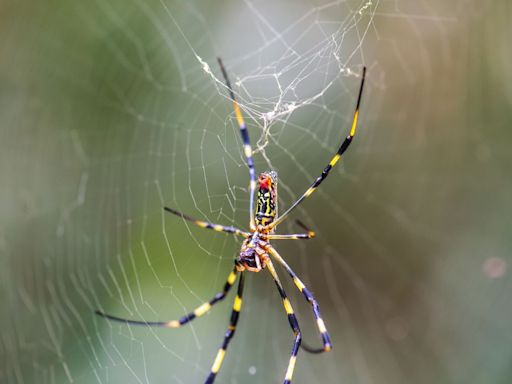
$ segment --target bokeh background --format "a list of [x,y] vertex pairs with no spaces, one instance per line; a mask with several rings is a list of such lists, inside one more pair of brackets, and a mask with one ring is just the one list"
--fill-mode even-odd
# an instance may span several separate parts
[[[293,214],[318,231],[316,240],[276,244],[278,248],[318,298],[335,346],[326,356],[300,353],[294,383],[509,383],[512,379],[511,240],[511,177],[512,103],[510,1],[498,1],[263,1],[50,1],[44,2],[2,1],[0,7],[0,383],[203,383],[227,326],[232,297],[203,318],[180,330],[152,329],[114,324],[93,315],[96,308],[128,318],[152,320],[177,318],[213,295],[223,284],[240,244],[238,239],[196,228],[161,210],[166,204],[205,220],[246,227],[248,215],[247,174],[232,110],[216,66],[217,54],[223,57],[248,120],[259,170],[270,168],[280,171],[280,207],[289,205],[319,173],[348,129],[363,63],[369,67],[357,138],[341,164],[319,190]],[[267,273],[248,275],[242,318],[217,383],[277,383],[283,380],[292,339],[277,293]],[[319,343],[309,308],[288,281],[286,285],[309,344]],[[280,231],[297,231],[291,219]]]

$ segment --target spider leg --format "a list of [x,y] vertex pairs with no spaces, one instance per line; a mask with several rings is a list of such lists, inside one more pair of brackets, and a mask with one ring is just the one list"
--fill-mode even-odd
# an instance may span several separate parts
[[254,165],[254,161],[252,155],[252,148],[250,142],[248,130],[241,112],[240,107],[236,99],[228,76],[222,61],[219,57],[218,62],[232,101],[236,119],[239,126],[240,131],[243,143],[243,148],[249,170],[250,182],[249,189],[250,187],[250,205],[249,209],[250,213],[250,228],[255,230],[254,209],[254,197],[256,186],[256,173]]
[[310,239],[315,237],[316,236],[315,232],[311,230],[304,224],[299,220],[296,220],[296,223],[308,233],[306,234],[271,234],[267,235],[267,239],[270,240],[287,239],[291,240],[302,239]]
[[132,325],[153,326],[169,328],[177,328],[208,312],[215,304],[224,299],[236,280],[237,274],[236,265],[229,275],[222,291],[216,294],[210,301],[205,303],[198,307],[193,311],[177,320],[163,321],[154,321],[134,320],[126,319],[104,313],[96,309],[95,313],[100,316],[110,320],[127,324]]
[[238,286],[237,295],[234,301],[230,319],[230,322],[227,330],[222,344],[219,349],[213,364],[211,368],[211,371],[204,384],[212,384],[214,381],[218,372],[220,369],[227,350],[229,344],[234,335],[239,317],[241,309],[242,303],[242,299],[244,283],[244,274],[245,273],[241,272]]
[[207,228],[219,232],[233,233],[245,237],[249,237],[250,234],[242,230],[232,226],[225,226],[217,224],[214,224],[207,222],[195,219],[174,209],[168,207],[164,207],[164,210],[182,218],[193,223],[198,226],[202,228]]
[[267,235],[267,239],[270,240],[289,240],[306,239],[310,239],[314,237],[315,236],[314,232],[311,234],[275,234]]
[[298,322],[290,302],[280,281],[276,271],[271,260],[269,258],[266,262],[267,268],[271,274],[274,281],[276,285],[280,295],[283,301],[283,305],[287,314],[289,323],[291,327],[295,337],[288,366],[283,384],[290,384],[292,379],[293,374],[296,362],[296,358],[302,339],[301,332],[299,327]]
[[357,126],[360,105],[365,79],[366,71],[366,67],[363,67],[363,69],[358,97],[353,117],[352,126],[349,134],[342,143],[338,150],[329,163],[324,169],[320,176],[318,177],[297,201],[290,206],[283,214],[270,224],[267,227],[267,229],[272,229],[284,220],[294,208],[296,208],[303,200],[311,195],[327,177],[330,171],[336,164],[347,149],[351,143],[353,138],[354,138]]
[[286,270],[293,280],[294,283],[312,307],[313,312],[317,325],[317,327],[321,335],[323,346],[323,348],[317,349],[312,348],[306,345],[302,345],[303,349],[311,353],[318,353],[327,352],[332,349],[332,344],[324,322],[321,316],[319,306],[316,300],[312,294],[305,286],[295,273],[275,249],[270,244],[268,250],[268,251]]

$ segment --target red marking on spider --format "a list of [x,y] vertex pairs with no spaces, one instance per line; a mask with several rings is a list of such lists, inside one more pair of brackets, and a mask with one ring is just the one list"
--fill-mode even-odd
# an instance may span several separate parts
[[259,184],[260,188],[267,189],[267,190],[271,188],[270,187],[271,180],[270,176],[264,175],[260,175],[259,178]]

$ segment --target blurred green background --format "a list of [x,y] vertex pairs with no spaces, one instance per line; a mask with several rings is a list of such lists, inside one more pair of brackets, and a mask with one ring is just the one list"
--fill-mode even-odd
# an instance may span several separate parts
[[[294,383],[510,383],[512,355],[509,263],[511,259],[511,107],[512,100],[510,3],[502,1],[310,1],[182,2],[127,0],[81,2],[53,0],[45,2],[1,2],[0,7],[0,297],[0,383],[203,383],[226,329],[232,297],[189,327],[178,330],[152,329],[114,324],[94,316],[97,307],[118,316],[150,320],[177,318],[210,297],[223,285],[239,247],[239,239],[195,228],[161,210],[165,204],[205,220],[246,227],[248,215],[247,173],[229,99],[217,78],[216,55],[223,57],[247,116],[253,142],[260,144],[255,163],[260,171],[270,168],[280,171],[280,207],[289,205],[321,171],[349,127],[362,63],[369,67],[357,139],[329,180],[293,214],[318,231],[315,241],[278,243],[278,249],[317,297],[334,344],[332,353],[318,356],[300,353]],[[249,274],[242,317],[217,383],[282,383],[293,337],[269,274]],[[310,309],[282,274],[309,345],[318,342]],[[319,96],[267,125],[262,117],[277,105],[286,107]],[[280,231],[297,231],[291,219]],[[196,55],[211,67],[212,75],[206,72]]]

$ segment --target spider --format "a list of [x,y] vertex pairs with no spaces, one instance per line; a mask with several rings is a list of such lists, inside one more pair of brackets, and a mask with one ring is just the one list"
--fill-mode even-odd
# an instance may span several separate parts
[[[327,177],[332,168],[336,165],[353,140],[356,130],[366,71],[366,67],[363,67],[360,86],[350,132],[323,171],[297,201],[292,204],[282,215],[277,215],[277,173],[273,171],[262,172],[257,179],[248,131],[223,63],[219,57],[218,61],[228,92],[233,104],[235,116],[240,129],[245,157],[248,165],[250,181],[249,187],[250,193],[250,232],[231,226],[225,226],[198,220],[169,207],[163,207],[166,211],[193,223],[199,227],[211,229],[215,231],[235,234],[244,238],[239,255],[234,261],[234,265],[221,292],[217,293],[210,301],[203,304],[190,313],[176,320],[166,321],[154,321],[130,320],[107,314],[97,309],[96,314],[107,319],[127,324],[173,328],[178,328],[205,314],[217,303],[225,298],[239,276],[237,292],[232,309],[229,325],[222,344],[219,349],[205,384],[213,383],[222,365],[228,346],[234,335],[242,306],[242,297],[244,285],[244,271],[259,272],[266,269],[270,272],[282,300],[294,338],[291,354],[283,384],[290,384],[294,370],[299,347],[311,353],[329,352],[332,348],[331,340],[321,315],[319,305],[310,291],[271,244],[270,240],[290,239],[312,239],[316,234],[307,228],[303,223],[297,220],[297,224],[308,233],[290,234],[275,234],[276,226],[285,220],[289,215],[301,202],[312,194]],[[272,258],[284,268],[306,300],[311,306],[322,341],[323,347],[316,349],[302,343],[301,331],[293,309],[273,264]],[[254,211],[254,196],[258,185],[256,209]]]

